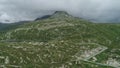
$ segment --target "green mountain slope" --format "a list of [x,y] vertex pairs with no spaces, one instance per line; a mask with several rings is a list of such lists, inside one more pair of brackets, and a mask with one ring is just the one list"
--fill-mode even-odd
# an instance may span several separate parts
[[72,16],[65,12],[63,12],[57,11],[57,12],[46,19],[38,20],[22,25],[15,29],[9,31],[2,36],[0,46],[1,53],[0,54],[0,63],[4,66],[9,67],[28,68],[119,68],[120,64],[120,49],[119,51],[120,45],[120,29],[120,24],[99,24],[90,22],[83,19],[76,18]]

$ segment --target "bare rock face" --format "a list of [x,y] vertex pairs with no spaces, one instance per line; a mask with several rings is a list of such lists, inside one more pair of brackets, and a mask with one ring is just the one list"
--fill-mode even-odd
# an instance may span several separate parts
[[69,18],[67,17],[73,17],[66,12],[64,11],[57,11],[50,17],[57,18],[67,18],[65,17]]

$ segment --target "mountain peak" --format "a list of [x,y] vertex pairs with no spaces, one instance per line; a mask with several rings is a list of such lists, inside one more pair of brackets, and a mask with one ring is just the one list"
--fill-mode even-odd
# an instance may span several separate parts
[[67,12],[63,11],[55,11],[54,15],[55,14],[62,14],[69,15]]
[[62,19],[72,17],[72,16],[67,13],[68,12],[62,11],[57,11],[50,17],[53,18]]
[[42,17],[35,19],[35,21],[44,19],[51,18],[55,18],[60,19],[69,17],[73,17],[66,12],[64,11],[56,11],[51,15],[46,15]]

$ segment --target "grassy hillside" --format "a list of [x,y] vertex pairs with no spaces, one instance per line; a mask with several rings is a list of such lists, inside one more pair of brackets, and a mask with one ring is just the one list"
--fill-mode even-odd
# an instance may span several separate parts
[[87,21],[86,20],[73,17],[65,12],[56,12],[56,13],[49,17],[50,18],[35,21],[22,25],[15,29],[11,30],[10,30],[6,33],[2,35],[1,39],[0,48],[1,51],[0,56],[0,62],[3,66],[11,68],[13,67],[24,68],[119,68],[120,66],[120,40],[120,24],[102,24],[94,23]]

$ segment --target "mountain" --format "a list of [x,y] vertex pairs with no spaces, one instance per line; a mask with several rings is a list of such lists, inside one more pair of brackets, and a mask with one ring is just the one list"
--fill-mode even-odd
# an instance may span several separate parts
[[0,62],[4,67],[13,68],[61,68],[119,68],[120,66],[120,35],[120,24],[114,24],[110,23],[110,24],[97,23],[93,23],[86,20],[74,17],[65,12],[61,11],[60,11],[55,12],[55,13],[44,18],[35,20],[35,21],[23,24],[14,29],[8,31],[4,34],[1,36],[0,49],[1,50],[0,57]]

